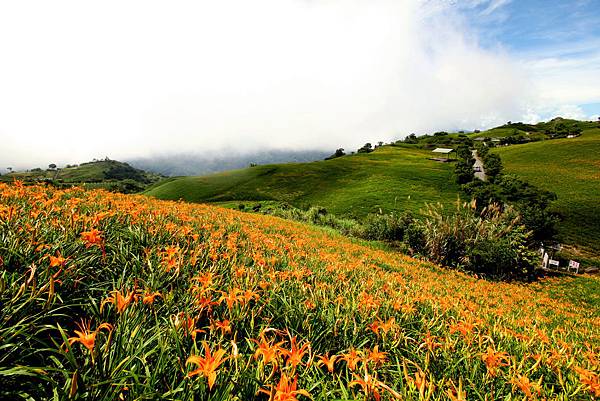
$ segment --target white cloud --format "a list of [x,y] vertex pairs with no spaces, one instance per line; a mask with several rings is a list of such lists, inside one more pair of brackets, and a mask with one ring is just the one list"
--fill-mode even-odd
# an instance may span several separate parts
[[587,39],[574,44],[536,49],[514,56],[520,59],[523,67],[527,72],[537,95],[531,106],[541,112],[548,113],[560,112],[562,108],[573,115],[585,119],[589,118],[578,105],[600,102],[600,42],[596,39]]
[[502,7],[505,6],[511,2],[511,0],[490,0],[488,3],[487,7],[482,11],[482,15],[489,15],[496,11]]
[[451,5],[413,1],[374,0],[370,1],[242,0],[161,2],[155,1],[109,1],[98,3],[75,1],[39,2],[4,2],[0,4],[0,159],[0,163],[22,166],[34,163],[75,162],[107,155],[116,158],[134,157],[154,153],[190,151],[213,151],[229,146],[244,150],[263,146],[277,148],[353,148],[367,141],[389,140],[402,134],[453,128],[480,128],[503,122],[523,113],[532,96],[526,75],[510,56],[498,50],[484,50]]

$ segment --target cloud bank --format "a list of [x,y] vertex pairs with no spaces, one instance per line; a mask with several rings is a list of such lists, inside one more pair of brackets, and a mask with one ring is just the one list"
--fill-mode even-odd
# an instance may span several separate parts
[[93,157],[132,158],[155,154],[190,152],[217,152],[229,148],[244,152],[265,148],[281,149],[354,148],[368,141],[387,141],[411,133],[457,128],[483,128],[525,115],[533,95],[527,68],[499,49],[484,49],[451,2],[361,0],[242,0],[162,2],[145,0],[100,2],[62,1],[3,2],[0,7],[0,163],[18,168],[51,162],[68,163],[88,160]]

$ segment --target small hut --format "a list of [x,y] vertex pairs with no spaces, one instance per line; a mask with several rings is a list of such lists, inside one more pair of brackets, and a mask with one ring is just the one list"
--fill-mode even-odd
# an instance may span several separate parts
[[441,158],[434,158],[434,160],[445,161],[449,161],[451,153],[454,152],[454,149],[450,148],[435,148],[432,152],[437,154],[446,155],[446,157],[445,159]]

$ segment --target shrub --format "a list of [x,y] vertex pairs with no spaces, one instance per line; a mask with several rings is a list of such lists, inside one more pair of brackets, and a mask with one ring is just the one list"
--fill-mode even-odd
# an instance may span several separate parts
[[[536,258],[536,252],[529,249],[530,242],[530,234],[527,229],[521,222],[521,217],[515,209],[509,206],[503,208],[497,204],[489,205],[478,212],[473,203],[469,204],[457,202],[456,211],[450,215],[442,213],[441,205],[428,207],[426,218],[416,225],[422,231],[423,242],[409,245],[421,246],[420,253],[437,263],[453,267],[460,267],[474,272],[497,277],[507,277],[522,276],[532,271]],[[418,237],[411,240],[417,242]]]
[[482,157],[485,171],[487,176],[489,180],[493,182],[502,172],[503,166],[500,157],[496,154],[487,152],[483,158]]
[[536,241],[550,240],[556,233],[555,225],[559,219],[558,215],[548,209],[551,202],[557,199],[556,194],[536,187],[512,175],[501,175],[493,182],[484,182],[476,180],[465,185],[461,188],[474,199],[478,210],[480,211],[491,203],[510,204],[519,212],[522,218],[522,222],[532,233],[532,239]]
[[362,223],[362,238],[372,240],[397,241],[403,240],[405,229],[411,222],[413,218],[409,215],[379,214],[369,214]]
[[404,241],[414,253],[424,254],[425,246],[425,235],[422,226],[419,222],[413,222],[409,225],[408,225],[405,231]]
[[455,170],[456,180],[458,184],[465,184],[470,182],[474,180],[474,174],[473,165],[463,160],[459,160],[455,166]]

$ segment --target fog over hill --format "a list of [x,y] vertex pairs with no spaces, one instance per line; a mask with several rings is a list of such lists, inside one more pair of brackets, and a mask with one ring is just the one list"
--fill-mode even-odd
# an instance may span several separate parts
[[190,153],[168,154],[126,160],[132,165],[141,169],[170,176],[189,175],[202,175],[217,172],[247,167],[252,163],[259,164],[298,162],[306,162],[320,160],[332,154],[334,151],[310,150],[281,150],[272,149],[247,153],[219,153],[213,154],[188,152]]

